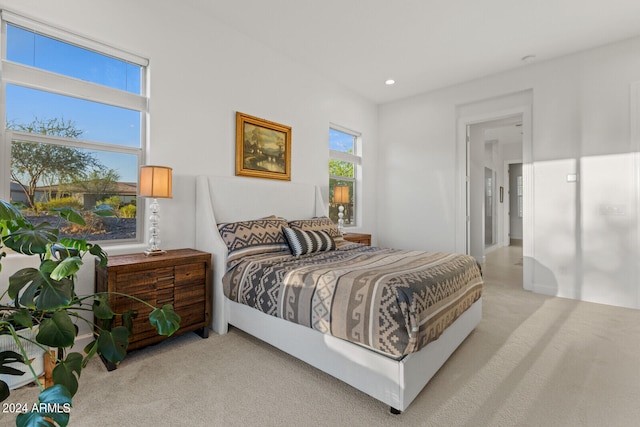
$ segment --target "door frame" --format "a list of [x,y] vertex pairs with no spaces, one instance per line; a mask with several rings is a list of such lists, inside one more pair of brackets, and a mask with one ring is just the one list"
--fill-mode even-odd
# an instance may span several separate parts
[[469,145],[467,135],[468,126],[489,121],[497,120],[520,114],[522,118],[522,130],[523,134],[522,143],[523,187],[524,191],[523,208],[523,288],[529,290],[533,289],[534,245],[534,178],[532,135],[532,104],[526,104],[504,109],[490,110],[490,101],[487,101],[489,107],[486,112],[469,115],[458,115],[457,122],[457,138],[456,149],[457,153],[456,196],[456,251],[468,254],[470,249],[469,208]]

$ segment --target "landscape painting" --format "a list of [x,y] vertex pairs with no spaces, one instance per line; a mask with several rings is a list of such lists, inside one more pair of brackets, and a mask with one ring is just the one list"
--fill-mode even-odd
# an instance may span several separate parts
[[291,128],[287,126],[237,112],[236,117],[236,175],[285,180],[290,180],[291,158]]

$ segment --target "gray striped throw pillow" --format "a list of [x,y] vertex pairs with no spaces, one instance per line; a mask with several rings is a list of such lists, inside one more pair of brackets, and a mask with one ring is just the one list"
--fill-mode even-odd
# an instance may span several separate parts
[[284,234],[289,244],[292,253],[296,256],[318,252],[336,250],[336,244],[330,235],[325,231],[306,231],[287,228],[283,228]]

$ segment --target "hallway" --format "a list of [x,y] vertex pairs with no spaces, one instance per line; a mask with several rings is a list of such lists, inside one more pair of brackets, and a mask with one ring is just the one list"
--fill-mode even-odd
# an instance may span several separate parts
[[483,271],[483,276],[486,283],[491,283],[492,286],[496,285],[505,288],[523,290],[523,283],[522,246],[512,246],[503,247],[492,251],[486,254],[485,263],[482,267]]

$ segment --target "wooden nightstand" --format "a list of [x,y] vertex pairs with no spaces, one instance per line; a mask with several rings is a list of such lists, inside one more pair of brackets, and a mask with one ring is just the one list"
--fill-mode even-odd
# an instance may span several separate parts
[[370,246],[371,244],[371,234],[357,233],[343,233],[343,238],[348,241],[355,243],[365,244]]
[[[180,328],[173,336],[195,331],[204,338],[208,337],[211,312],[211,254],[191,249],[168,250],[166,254],[155,256],[146,256],[142,253],[112,256],[109,257],[107,266],[101,267],[96,264],[95,288],[97,292],[117,292],[135,296],[157,307],[172,303],[176,313],[181,317]],[[165,340],[167,336],[160,336],[147,319],[151,309],[145,305],[129,298],[109,294],[109,302],[113,312],[122,313],[128,310],[138,310],[138,316],[134,321],[133,334],[127,350],[133,350]],[[112,326],[117,326],[121,324],[118,318]]]

